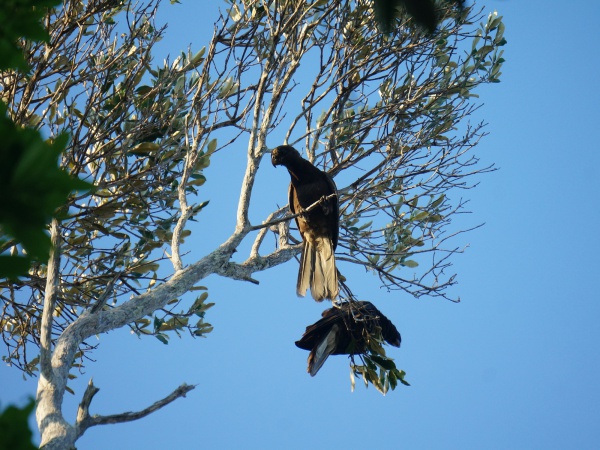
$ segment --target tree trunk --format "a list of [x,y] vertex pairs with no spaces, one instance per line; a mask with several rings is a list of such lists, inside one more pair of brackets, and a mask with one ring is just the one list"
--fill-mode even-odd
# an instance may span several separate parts
[[56,398],[63,396],[64,389],[57,389],[55,385],[47,380],[42,373],[38,383],[36,417],[41,436],[40,448],[47,450],[58,450],[73,449],[76,438],[75,428],[63,418],[61,409],[57,409],[62,403],[62,398]]

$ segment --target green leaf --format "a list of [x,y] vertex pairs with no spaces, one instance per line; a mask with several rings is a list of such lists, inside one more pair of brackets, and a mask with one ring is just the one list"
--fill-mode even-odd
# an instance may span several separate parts
[[212,154],[215,150],[217,146],[217,139],[213,139],[209,141],[207,147],[207,154]]
[[203,290],[207,290],[207,287],[203,286],[194,286],[189,289],[191,291]]
[[384,357],[383,357],[376,355],[369,355],[368,359],[369,358],[384,369],[385,370],[391,370],[396,369],[395,363],[391,359]]
[[155,263],[149,262],[148,263],[144,263],[137,266],[132,267],[131,270],[134,273],[141,274],[145,274],[149,272],[156,272],[159,268],[160,267],[159,263]]
[[160,145],[156,143],[152,142],[142,142],[137,145],[130,150],[129,149],[129,153],[139,156],[145,156],[149,154],[157,151],[160,149]]
[[210,163],[210,158],[208,154],[202,154],[198,159],[194,167],[194,171],[199,171],[208,167],[209,167]]
[[394,23],[396,18],[403,13],[414,21],[414,23],[431,33],[435,31],[439,20],[436,10],[436,5],[434,0],[373,0],[373,6],[377,23],[382,33],[387,34],[392,32]]
[[166,345],[168,345],[168,339],[167,335],[160,333],[161,334],[156,334],[155,337],[161,342]]
[[157,333],[164,321],[156,316],[154,318],[154,331]]
[[68,143],[69,136],[64,133],[58,136],[52,141],[45,141],[38,130],[17,127],[6,115],[6,106],[0,103],[0,134],[3,138],[3,144],[0,148],[0,196],[3,200],[0,204],[0,224],[5,234],[15,237],[24,248],[29,256],[42,261],[47,260],[51,243],[45,228],[60,206],[64,205],[71,192],[91,189],[93,185],[72,177],[58,166],[58,159]]
[[187,66],[186,65],[186,70],[189,70],[198,67],[204,60],[204,56],[206,49],[206,47],[202,47],[202,49],[192,56]]
[[0,449],[5,450],[35,450],[37,447],[31,442],[33,433],[29,427],[28,419],[35,408],[35,400],[32,397],[24,407],[18,407],[10,405],[3,410],[0,414]]
[[405,379],[406,372],[402,370],[398,371],[397,369],[395,373],[395,374],[402,384],[407,385],[405,386],[410,386],[410,385]]
[[432,223],[437,223],[443,220],[443,216],[438,214],[432,214],[434,215],[430,215],[427,219],[427,222]]
[[0,275],[5,278],[14,279],[18,277],[27,273],[30,267],[31,263],[30,258],[19,256],[10,256],[0,255]]
[[411,218],[412,221],[420,221],[426,218],[429,214],[427,211],[421,211],[419,212],[413,216]]
[[441,205],[445,198],[445,194],[442,193],[436,200],[431,203],[431,208],[434,209]]
[[152,91],[152,89],[150,86],[144,85],[139,87],[135,90],[135,93],[141,96],[145,96],[146,95]]
[[22,49],[17,43],[21,38],[31,41],[38,41],[49,42],[49,35],[42,23],[42,19],[48,13],[47,9],[58,5],[62,1],[58,0],[21,0],[18,2],[3,0],[0,4],[0,16],[2,24],[2,31],[0,34],[0,70],[13,69],[17,69],[24,72],[28,70],[28,65],[25,60]]
[[208,200],[201,203],[193,208],[193,212],[196,213],[200,211],[209,204],[209,200]]
[[494,47],[490,45],[484,45],[477,51],[477,55],[481,57],[483,57],[490,53],[492,50],[493,52]]
[[191,176],[192,180],[188,182],[188,185],[195,186],[201,186],[206,182],[206,178],[205,176],[201,174],[196,174],[198,175],[193,175]]

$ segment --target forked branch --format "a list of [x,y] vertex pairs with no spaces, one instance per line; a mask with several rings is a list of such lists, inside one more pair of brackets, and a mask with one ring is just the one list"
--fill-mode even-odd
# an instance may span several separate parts
[[100,389],[95,387],[91,379],[79,406],[76,424],[76,429],[77,437],[79,437],[89,428],[93,426],[108,424],[123,423],[140,419],[158,410],[181,397],[185,397],[189,391],[195,389],[196,385],[189,385],[184,383],[178,387],[170,394],[154,403],[141,411],[124,413],[105,416],[99,415],[89,415],[89,408],[93,398]]

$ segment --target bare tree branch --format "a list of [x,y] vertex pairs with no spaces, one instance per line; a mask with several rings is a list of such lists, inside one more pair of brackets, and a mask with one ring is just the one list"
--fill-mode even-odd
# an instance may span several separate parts
[[185,397],[189,391],[195,389],[196,385],[182,384],[170,394],[162,399],[157,401],[148,407],[140,411],[134,412],[128,412],[106,416],[96,415],[89,416],[89,407],[93,398],[99,389],[94,386],[91,379],[88,387],[85,392],[83,399],[80,405],[76,424],[78,437],[82,435],[87,429],[93,426],[100,425],[122,423],[133,421],[144,417],[156,411],[169,404],[180,397]]

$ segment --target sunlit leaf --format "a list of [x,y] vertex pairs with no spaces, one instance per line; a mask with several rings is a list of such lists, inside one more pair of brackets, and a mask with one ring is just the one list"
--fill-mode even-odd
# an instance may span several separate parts
[[215,150],[217,146],[217,139],[213,139],[209,141],[207,145],[207,153],[208,155],[212,154]]
[[206,181],[206,177],[203,175],[199,174],[197,175],[193,175],[191,176],[192,180],[188,182],[188,185],[197,186],[202,186]]
[[237,22],[242,18],[241,13],[237,4],[233,4],[231,8],[229,10],[229,15],[231,19],[235,22]]
[[156,152],[160,149],[160,145],[156,143],[152,142],[143,142],[138,144],[129,151],[129,153],[140,156],[144,156],[150,153]]
[[202,49],[192,56],[185,70],[187,70],[195,68],[199,66],[204,60],[204,55],[206,51],[206,47],[202,47]]

